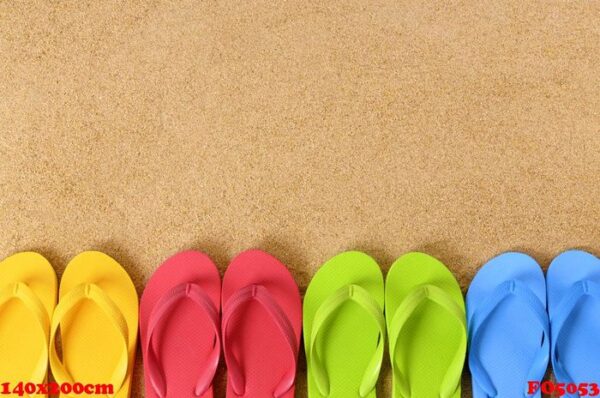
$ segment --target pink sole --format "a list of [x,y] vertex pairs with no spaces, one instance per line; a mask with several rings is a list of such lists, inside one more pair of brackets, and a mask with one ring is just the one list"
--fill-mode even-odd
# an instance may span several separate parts
[[[214,346],[214,331],[209,325],[209,317],[192,300],[181,300],[177,302],[175,309],[167,314],[162,326],[155,331],[153,346],[164,374],[167,390],[166,396],[179,398],[194,397],[194,389],[201,373],[207,365],[207,359]],[[208,256],[199,252],[187,251],[175,255],[162,264],[150,279],[143,293],[140,305],[140,333],[144,360],[145,382],[145,396],[149,398],[159,398],[149,379],[147,364],[148,354],[145,349],[150,315],[156,304],[164,295],[179,285],[192,283],[200,286],[219,311],[220,307],[221,281],[217,268]],[[201,398],[212,398],[214,393],[211,386]]]
[[[276,324],[260,303],[251,301],[243,305],[231,319],[227,333],[223,332],[223,339],[239,363],[244,375],[245,387],[243,395],[235,395],[230,378],[230,370],[228,370],[227,398],[245,397],[252,398],[273,397],[273,392],[285,374],[296,363],[297,359],[292,359],[289,346]],[[294,332],[297,347],[299,346],[301,331],[301,299],[298,287],[288,270],[279,260],[264,252],[257,250],[249,250],[238,255],[230,264],[223,279],[222,298],[222,306],[235,293],[241,289],[250,285],[262,285],[267,289],[289,320]],[[282,397],[289,398],[294,397],[294,387]]]

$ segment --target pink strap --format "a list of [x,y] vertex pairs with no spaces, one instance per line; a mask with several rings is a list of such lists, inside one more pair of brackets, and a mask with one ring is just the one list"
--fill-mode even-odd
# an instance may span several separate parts
[[239,290],[228,300],[223,309],[223,319],[222,324],[223,336],[223,349],[226,362],[229,372],[230,380],[234,391],[236,395],[241,396],[245,395],[245,382],[241,367],[232,353],[228,348],[226,335],[229,323],[235,312],[239,309],[241,305],[250,301],[257,301],[265,308],[272,319],[278,327],[281,333],[285,337],[292,359],[293,365],[283,377],[273,392],[274,398],[280,398],[290,390],[294,385],[295,381],[297,356],[298,350],[295,331],[285,313],[275,300],[266,287],[259,285],[250,285]]
[[191,283],[178,285],[174,288],[162,296],[154,307],[150,316],[148,331],[148,337],[146,342],[147,362],[150,380],[153,388],[157,395],[161,398],[165,398],[167,393],[167,388],[163,371],[152,344],[155,330],[164,320],[165,315],[173,311],[175,305],[179,300],[187,298],[191,300],[209,315],[210,325],[213,329],[215,336],[215,342],[214,347],[208,358],[207,363],[199,377],[194,390],[194,395],[198,397],[202,396],[211,386],[219,361],[221,344],[220,340],[219,319],[219,313],[209,296],[205,293],[199,285]]

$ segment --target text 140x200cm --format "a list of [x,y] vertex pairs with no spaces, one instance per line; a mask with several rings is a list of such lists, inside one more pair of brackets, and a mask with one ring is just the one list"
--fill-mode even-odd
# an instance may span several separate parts
[[0,383],[0,395],[7,395],[11,394],[21,396],[26,396],[35,394],[44,395],[56,395],[60,394],[71,395],[114,395],[114,386],[111,384],[94,384],[72,383],[58,383],[54,382],[46,383],[35,383],[29,382],[9,383]]

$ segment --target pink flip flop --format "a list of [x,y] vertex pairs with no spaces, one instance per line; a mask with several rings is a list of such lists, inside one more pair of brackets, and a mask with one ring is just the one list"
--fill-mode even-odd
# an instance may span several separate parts
[[301,329],[301,300],[298,287],[288,270],[279,260],[264,252],[257,250],[249,250],[238,255],[231,263],[224,276],[222,296],[223,313],[221,326],[224,355],[228,371],[227,384],[227,398],[293,398]]
[[141,300],[140,311],[140,329],[145,378],[145,396],[151,398],[183,398],[190,397],[213,398],[212,382],[219,362],[221,345],[220,340],[220,303],[221,285],[218,270],[209,257],[202,253],[194,251],[187,251],[174,255],[158,268],[146,286]]

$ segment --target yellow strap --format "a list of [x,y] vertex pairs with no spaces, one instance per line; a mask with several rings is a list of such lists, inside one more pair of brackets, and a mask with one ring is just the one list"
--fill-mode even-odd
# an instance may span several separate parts
[[73,289],[61,298],[54,312],[50,332],[50,348],[49,353],[50,365],[55,379],[59,384],[64,383],[74,383],[73,377],[69,373],[67,368],[59,357],[56,348],[56,334],[59,328],[61,322],[65,316],[84,300],[89,300],[98,306],[107,314],[113,325],[119,332],[121,338],[120,342],[122,346],[122,354],[111,377],[110,381],[114,388],[115,396],[122,387],[126,379],[129,365],[128,342],[128,329],[126,321],[122,313],[118,307],[106,293],[98,286],[94,284],[81,284]]
[[48,354],[47,349],[49,338],[49,317],[46,309],[36,294],[25,283],[11,283],[0,289],[0,307],[4,305],[13,299],[19,299],[28,309],[34,316],[38,323],[42,332],[43,340],[43,349],[39,359],[33,370],[30,382],[37,383],[44,383],[47,372]]

